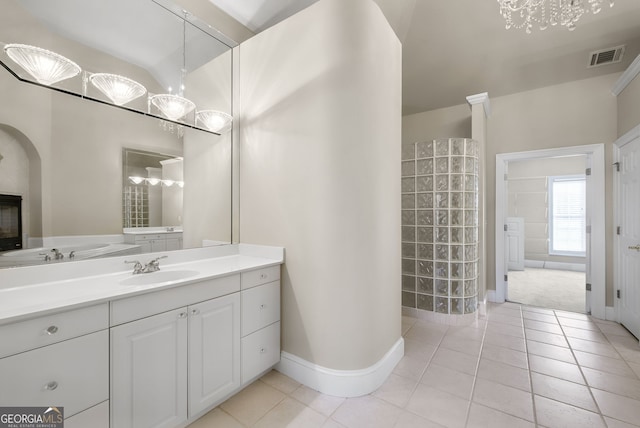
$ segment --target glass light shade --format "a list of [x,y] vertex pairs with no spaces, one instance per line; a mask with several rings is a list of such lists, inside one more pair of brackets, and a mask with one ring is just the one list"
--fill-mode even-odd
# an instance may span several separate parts
[[115,104],[120,106],[128,103],[146,93],[146,88],[139,83],[126,77],[114,74],[104,73],[97,73],[91,75],[89,78],[90,82],[101,92],[105,95]]
[[157,185],[161,180],[157,178],[147,178],[146,180],[148,184],[149,184],[153,186]]
[[162,184],[168,187],[171,187],[174,183],[174,181],[172,180],[162,180]]
[[41,84],[50,85],[75,76],[79,74],[81,69],[77,64],[63,56],[45,49],[23,44],[7,44],[4,48],[7,55]]
[[220,133],[228,131],[231,127],[232,121],[232,116],[226,113],[218,111],[212,110],[203,110],[196,113],[196,122],[201,122],[205,128],[213,132]]
[[184,182],[183,181],[179,181],[175,183],[181,188],[185,187],[184,186]]
[[139,184],[143,182],[144,180],[144,178],[142,177],[134,176],[130,176],[129,179],[130,180],[135,184]]
[[176,121],[182,118],[196,108],[195,104],[191,101],[185,98],[176,95],[168,94],[159,94],[151,97],[150,100],[168,119]]

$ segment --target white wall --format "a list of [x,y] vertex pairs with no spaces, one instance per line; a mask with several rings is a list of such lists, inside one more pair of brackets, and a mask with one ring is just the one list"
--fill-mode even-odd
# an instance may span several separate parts
[[282,349],[317,365],[340,370],[363,369],[378,361],[400,338],[401,319],[400,286],[400,197],[401,81],[401,45],[378,8],[371,0],[322,0],[310,7],[240,45],[240,106],[241,110],[240,163],[240,237],[243,242],[278,245],[286,247],[286,260],[282,281]]
[[617,97],[618,119],[618,127],[617,132],[618,138],[627,132],[640,124],[640,75],[637,75],[632,81]]

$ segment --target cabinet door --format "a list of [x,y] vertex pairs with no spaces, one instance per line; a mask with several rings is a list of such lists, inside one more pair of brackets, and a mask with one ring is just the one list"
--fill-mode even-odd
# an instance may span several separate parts
[[174,427],[187,420],[187,308],[182,308],[111,328],[111,427],[118,428]]
[[166,251],[167,249],[166,240],[163,238],[159,239],[155,239],[151,241],[150,240],[151,248],[151,252],[153,252]]
[[182,249],[178,238],[167,238],[166,241],[166,248],[165,246],[166,251],[170,251]]
[[240,299],[239,292],[211,300],[189,307],[189,416],[191,417],[216,404],[240,386]]

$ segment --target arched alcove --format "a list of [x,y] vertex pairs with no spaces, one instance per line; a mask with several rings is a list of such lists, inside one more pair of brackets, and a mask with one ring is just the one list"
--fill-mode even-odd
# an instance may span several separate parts
[[[0,138],[9,149],[11,145],[16,145],[16,150],[12,151],[13,155],[13,159],[5,154],[1,161],[6,163],[19,161],[20,151],[23,151],[26,156],[28,163],[28,172],[27,176],[28,184],[22,188],[28,189],[23,196],[23,230],[31,238],[42,238],[43,226],[42,217],[42,183],[41,160],[40,156],[36,148],[30,139],[23,133],[14,127],[0,122]],[[28,242],[23,242],[25,248],[30,245]],[[1,186],[0,192],[5,191]]]

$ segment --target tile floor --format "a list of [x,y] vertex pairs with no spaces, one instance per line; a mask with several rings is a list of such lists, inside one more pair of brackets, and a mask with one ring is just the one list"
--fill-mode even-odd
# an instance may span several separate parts
[[370,395],[348,399],[333,397],[317,393],[274,370],[194,423],[189,428],[282,427],[368,428],[407,427],[489,427],[493,428],[544,427],[600,427],[619,428],[640,426],[640,347],[637,341],[619,324],[594,319],[582,314],[550,310],[507,303],[490,306],[488,315],[469,327],[449,327],[403,316],[403,335],[405,339],[405,355],[383,386]]

